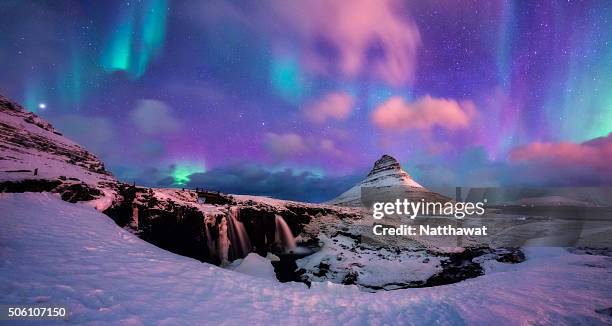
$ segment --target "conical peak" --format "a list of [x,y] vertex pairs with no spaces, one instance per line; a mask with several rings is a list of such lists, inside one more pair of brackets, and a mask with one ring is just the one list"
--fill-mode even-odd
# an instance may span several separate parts
[[400,171],[402,170],[400,163],[393,157],[385,154],[381,158],[376,161],[372,169],[367,176],[371,176],[378,173],[385,171],[393,170]]
[[336,198],[327,203],[350,206],[362,206],[362,196],[364,189],[370,193],[374,193],[387,194],[391,191],[402,191],[402,193],[407,193],[418,192],[420,197],[425,193],[430,193],[436,196],[442,196],[431,192],[412,179],[408,173],[404,171],[399,162],[393,157],[389,155],[382,155],[376,162],[366,178]]

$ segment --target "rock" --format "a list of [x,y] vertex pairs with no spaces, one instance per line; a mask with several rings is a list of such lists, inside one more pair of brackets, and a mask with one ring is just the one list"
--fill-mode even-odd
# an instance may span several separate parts
[[312,274],[318,277],[322,277],[326,276],[329,271],[330,265],[329,263],[321,261],[318,266],[318,271]]
[[612,317],[612,307],[607,307],[609,308],[605,308],[595,309],[595,311],[596,313]]
[[26,180],[12,181],[6,181],[0,183],[0,192],[16,193],[31,192],[47,192],[52,191],[59,186],[62,182],[58,180],[36,179],[24,179]]
[[270,252],[269,251],[266,255],[266,258],[273,262],[280,261],[280,258],[276,255]]
[[81,201],[89,201],[97,198],[103,194],[99,189],[89,186],[84,183],[76,183],[74,184],[63,184],[54,191],[61,194],[61,198],[65,201],[69,202],[74,203]]
[[358,273],[354,271],[349,271],[343,279],[341,283],[345,285],[355,285],[358,279]]
[[497,253],[497,258],[495,259],[499,262],[506,263],[510,263],[514,264],[519,263],[525,261],[525,256],[523,252],[519,249],[517,248],[512,248],[508,249],[503,249],[503,251]]

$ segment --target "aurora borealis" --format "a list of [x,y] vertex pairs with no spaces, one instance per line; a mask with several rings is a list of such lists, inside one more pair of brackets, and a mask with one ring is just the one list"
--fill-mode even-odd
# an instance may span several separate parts
[[2,65],[0,91],[53,123],[68,136],[96,153],[120,180],[153,186],[206,187],[219,190],[316,201],[332,198],[361,178],[381,154],[388,153],[399,159],[411,175],[422,185],[612,185],[612,168],[608,167],[612,154],[612,68],[612,3],[605,1],[269,1],[148,1],[3,1],[0,5],[0,61]]

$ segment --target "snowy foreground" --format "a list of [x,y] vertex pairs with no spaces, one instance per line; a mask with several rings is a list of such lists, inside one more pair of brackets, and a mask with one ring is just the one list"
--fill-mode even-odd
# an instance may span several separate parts
[[427,324],[437,322],[444,324],[612,324],[611,316],[594,311],[612,307],[612,261],[611,257],[573,254],[561,248],[528,248],[526,262],[512,265],[492,263],[484,276],[445,286],[372,293],[361,292],[355,287],[316,282],[310,290],[303,284],[291,283],[281,284],[269,278],[260,278],[224,269],[164,251],[117,227],[112,220],[88,206],[63,202],[56,195],[43,193],[3,194],[0,198],[0,304],[28,304],[33,303],[64,304],[69,307],[71,323],[91,322],[133,324],[235,324],[246,320],[258,324],[270,323],[367,324]]

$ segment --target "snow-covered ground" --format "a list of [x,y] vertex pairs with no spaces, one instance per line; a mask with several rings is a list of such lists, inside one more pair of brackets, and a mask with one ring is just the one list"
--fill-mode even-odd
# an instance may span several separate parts
[[143,241],[119,227],[110,219],[87,205],[65,203],[52,193],[0,194],[0,304],[48,303],[68,305],[71,314],[70,322],[141,324],[235,324],[243,322],[258,324],[432,324],[611,324],[612,317],[595,311],[612,307],[612,257],[573,254],[562,248],[528,248],[526,262],[513,265],[489,262],[488,273],[484,276],[445,286],[372,293],[360,292],[357,287],[315,282],[310,290],[302,283],[279,283],[274,280],[238,273],[167,252]]
[[[298,268],[305,268],[308,280],[315,281],[331,280],[335,283],[346,282],[346,276],[358,276],[358,284],[367,287],[384,287],[388,284],[397,284],[413,282],[424,282],[437,273],[442,271],[441,264],[441,258],[429,254],[424,250],[405,250],[398,252],[384,248],[378,249],[368,249],[356,244],[356,240],[346,236],[339,235],[331,239],[321,233],[320,239],[323,243],[321,250],[297,261]],[[327,271],[321,271],[319,267],[322,263],[326,267]],[[319,277],[322,272],[325,276]]]

